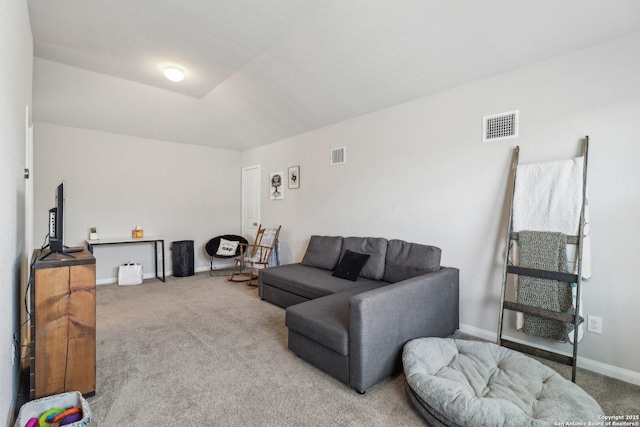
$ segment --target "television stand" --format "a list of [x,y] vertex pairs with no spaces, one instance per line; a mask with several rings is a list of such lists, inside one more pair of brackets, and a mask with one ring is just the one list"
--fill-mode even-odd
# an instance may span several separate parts
[[30,277],[30,311],[31,315],[30,354],[30,398],[35,399],[54,394],[70,391],[78,391],[85,397],[96,394],[96,301],[95,258],[87,251],[75,254],[74,258],[52,257],[41,261],[42,249],[33,252],[33,259]]

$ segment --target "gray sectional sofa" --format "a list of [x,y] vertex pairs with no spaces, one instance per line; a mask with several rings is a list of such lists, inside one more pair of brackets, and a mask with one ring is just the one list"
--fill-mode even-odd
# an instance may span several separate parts
[[[288,347],[299,356],[362,393],[380,380],[399,371],[401,367],[402,348],[409,340],[420,337],[446,337],[458,329],[459,271],[454,268],[440,266],[441,250],[437,247],[380,238],[358,237],[312,236],[302,262],[263,269],[259,276],[259,296],[286,309],[286,325],[288,329]],[[367,259],[361,270],[352,264],[354,259],[360,261]],[[353,270],[344,276],[345,269]],[[339,273],[348,279],[334,276]]]

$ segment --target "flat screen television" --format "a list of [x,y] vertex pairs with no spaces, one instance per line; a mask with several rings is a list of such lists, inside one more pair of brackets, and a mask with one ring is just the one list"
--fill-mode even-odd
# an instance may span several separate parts
[[50,210],[49,235],[49,246],[51,251],[54,252],[63,253],[65,248],[64,243],[65,195],[65,180],[59,185],[57,186],[55,198],[56,200],[56,206]]
[[74,257],[69,253],[76,252],[80,252],[84,248],[70,248],[65,245],[65,215],[66,193],[66,185],[64,180],[56,187],[55,199],[56,203],[54,208],[50,209],[49,214],[49,221],[48,225],[49,233],[49,247],[50,251],[40,259],[43,259],[55,253],[70,257]]

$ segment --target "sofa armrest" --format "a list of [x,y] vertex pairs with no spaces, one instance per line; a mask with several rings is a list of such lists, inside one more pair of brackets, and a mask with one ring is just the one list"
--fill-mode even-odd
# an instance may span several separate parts
[[444,337],[453,333],[459,327],[459,269],[444,267],[437,271],[418,276],[370,291],[352,296],[350,300],[349,339],[350,371],[350,385],[360,392],[364,392],[367,388],[400,369],[402,349],[405,343],[414,338],[431,336]]

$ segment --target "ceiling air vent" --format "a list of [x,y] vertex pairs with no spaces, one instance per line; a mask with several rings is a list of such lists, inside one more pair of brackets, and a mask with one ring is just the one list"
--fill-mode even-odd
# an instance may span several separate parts
[[341,147],[339,148],[335,148],[331,150],[331,165],[336,165],[345,164],[346,162],[346,147]]
[[519,115],[519,110],[506,112],[489,116],[485,116],[483,119],[483,142],[504,140],[518,137]]

